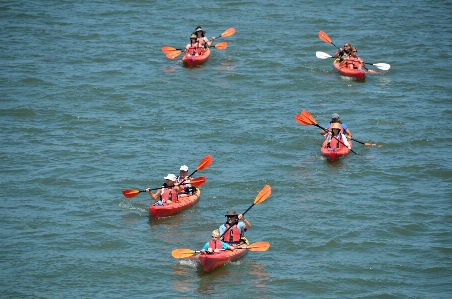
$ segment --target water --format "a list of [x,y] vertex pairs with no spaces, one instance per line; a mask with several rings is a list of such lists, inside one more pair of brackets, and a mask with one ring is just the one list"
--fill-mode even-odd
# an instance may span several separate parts
[[[349,1],[347,6],[331,1],[220,1],[199,3],[197,12],[190,2],[162,1],[4,1],[0,3],[0,57],[1,195],[0,290],[4,298],[61,298],[74,297],[143,298],[169,296],[176,298],[242,296],[249,298],[450,298],[452,294],[451,190],[452,160],[448,153],[452,140],[447,134],[452,115],[450,58],[452,1],[431,2],[419,1]],[[272,196],[246,213],[253,227],[246,233],[251,242],[268,241],[272,244],[268,252],[250,252],[241,260],[206,274],[195,263],[173,259],[170,253],[175,248],[200,249],[224,219],[224,213],[232,207],[242,213],[252,204],[259,190],[268,183],[272,188]],[[123,197],[120,190],[158,187],[167,173],[177,173],[181,164],[187,164],[192,172],[208,153],[214,158],[210,167],[196,174],[207,176],[198,205],[170,218],[153,221],[148,216],[149,197],[143,194],[129,200]],[[381,148],[353,144],[357,153],[331,164],[318,154],[322,139],[317,128],[298,125],[293,116],[305,108],[324,126],[333,112],[339,113],[357,140],[382,144]],[[391,63],[391,70],[381,75],[369,75],[363,84],[337,75],[330,60],[316,59],[316,50],[333,54],[336,48],[316,37],[319,30],[325,31],[337,46],[347,41],[358,47],[358,55],[369,63]],[[237,33],[225,39],[230,44],[225,51],[214,49],[208,62],[195,69],[184,68],[179,59],[168,61],[160,50],[162,45],[184,47],[191,32],[200,24],[210,38],[233,26]]]

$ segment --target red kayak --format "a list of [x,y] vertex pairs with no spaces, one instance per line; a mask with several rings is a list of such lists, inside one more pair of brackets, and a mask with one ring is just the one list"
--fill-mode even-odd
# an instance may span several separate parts
[[[350,149],[344,146],[342,146],[339,148],[333,148],[323,147],[323,145],[320,149],[322,155],[328,159],[328,160],[333,161],[337,160],[341,157],[346,156],[350,153]],[[352,147],[351,141],[349,141],[349,142]]]
[[206,253],[202,253],[193,257],[199,259],[200,262],[205,272],[209,272],[216,268],[225,264],[231,262],[235,261],[241,258],[247,253],[247,249],[237,249],[233,250],[226,250],[215,253],[208,254]]
[[348,68],[345,66],[340,66],[340,62],[339,59],[336,59],[333,63],[334,68],[343,76],[352,77],[356,80],[361,81],[359,80],[364,80],[366,72],[362,69],[352,69]]
[[159,218],[171,216],[196,204],[200,197],[200,190],[196,188],[196,192],[192,195],[186,196],[180,196],[177,202],[162,206],[158,206],[150,205],[149,210],[155,220]]
[[191,55],[187,53],[185,53],[182,59],[182,61],[184,64],[185,65],[191,67],[199,65],[203,63],[209,58],[210,54],[210,50],[208,47],[205,52],[198,56]]

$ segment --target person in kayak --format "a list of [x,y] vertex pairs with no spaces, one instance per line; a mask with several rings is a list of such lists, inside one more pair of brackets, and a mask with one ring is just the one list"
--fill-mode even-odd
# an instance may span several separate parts
[[150,188],[145,189],[146,192],[148,192],[153,200],[160,200],[154,204],[158,206],[170,204],[173,202],[177,202],[178,197],[178,193],[180,190],[180,188],[178,184],[176,184],[176,176],[173,174],[168,174],[165,178],[164,176],[165,182],[160,189],[159,188],[155,194],[154,194]]
[[235,210],[229,210],[226,215],[227,219],[226,223],[222,224],[219,228],[220,235],[223,236],[223,241],[230,245],[241,244],[247,243],[245,244],[250,245],[244,234],[247,229],[251,228],[250,222],[244,218],[242,214],[238,215]]
[[199,44],[197,40],[197,35],[193,33],[190,37],[190,43],[186,45],[185,52],[186,53],[192,56],[197,56],[201,55],[202,51],[202,49]]
[[344,44],[344,48],[339,48],[337,52],[333,55],[336,59],[337,58],[339,57],[341,62],[346,56],[347,58],[350,54],[351,48],[352,48],[349,42],[345,42]]
[[322,147],[327,148],[334,148],[339,149],[345,147],[349,148],[347,149],[351,149],[351,146],[346,137],[342,132],[342,128],[340,124],[341,123],[333,123],[331,126],[331,131],[324,135],[326,139],[322,145]]
[[201,251],[203,253],[211,253],[218,252],[223,249],[227,250],[225,249],[234,250],[234,247],[220,240],[220,233],[218,229],[217,229],[213,231],[211,237],[213,238],[208,242],[206,243]]
[[180,168],[179,176],[176,179],[176,184],[180,184],[178,185],[184,184],[184,186],[181,186],[180,189],[179,197],[181,196],[185,196],[193,194],[195,188],[190,184],[189,183],[192,178],[188,176],[188,166],[184,165],[183,164]]
[[205,48],[210,47],[215,39],[215,37],[211,37],[213,38],[209,41],[207,37],[205,37],[205,32],[207,32],[200,27],[202,26],[197,26],[194,33],[197,37],[197,41],[199,45],[202,49],[207,49]]
[[346,66],[347,68],[352,69],[363,69],[365,66],[363,60],[357,56],[357,51],[356,47],[351,47],[351,51],[349,56],[344,58],[344,61],[341,62],[341,64]]
[[340,133],[346,134],[347,139],[349,140],[352,138],[352,134],[347,125],[343,123],[340,121],[340,117],[338,113],[333,113],[331,122],[325,126],[325,129],[327,130],[323,130],[319,133],[322,135],[323,135],[327,134],[330,130],[329,129],[332,123],[340,123],[342,128],[342,132]]

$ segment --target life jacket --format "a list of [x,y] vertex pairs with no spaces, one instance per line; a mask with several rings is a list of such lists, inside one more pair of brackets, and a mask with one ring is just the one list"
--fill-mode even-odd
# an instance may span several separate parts
[[177,192],[177,191],[172,188],[167,188],[166,183],[163,186],[162,191],[160,196],[160,200],[165,204],[169,200],[174,201],[172,202],[177,202],[178,197]]
[[345,135],[341,134],[337,135],[339,136],[331,136],[331,138],[328,144],[328,147],[331,148],[341,149],[345,147],[346,147],[344,140]]
[[222,243],[220,239],[219,238],[215,240],[217,241],[210,240],[209,243],[208,248],[211,248],[215,250],[216,249],[222,249]]
[[204,37],[199,37],[198,39],[197,37],[197,42],[199,46],[199,47],[203,48],[206,47],[206,43]]
[[347,67],[350,68],[350,65],[352,65],[354,69],[358,69],[360,65],[360,63],[358,59],[350,58],[349,58],[346,63],[347,63]]
[[[223,236],[223,241],[230,244],[236,244],[240,242],[241,238],[241,231],[238,229],[237,224],[234,224]],[[230,227],[229,223],[228,223],[225,224],[227,230],[229,226]]]
[[196,53],[196,49],[198,48],[194,46],[190,46],[188,49],[188,54],[191,55],[195,55]]

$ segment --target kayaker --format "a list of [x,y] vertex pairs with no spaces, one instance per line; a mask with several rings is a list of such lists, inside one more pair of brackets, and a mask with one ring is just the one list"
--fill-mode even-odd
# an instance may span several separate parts
[[231,245],[237,244],[241,244],[245,243],[249,245],[248,241],[244,235],[245,231],[251,227],[250,222],[244,218],[242,214],[238,215],[235,210],[229,210],[225,216],[227,219],[226,223],[222,224],[219,228],[220,235],[223,236],[223,241]]
[[188,166],[184,165],[183,164],[180,168],[179,176],[176,179],[176,184],[184,184],[184,186],[181,186],[179,196],[185,196],[193,194],[195,188],[190,184],[189,183],[192,178],[188,176]]
[[199,56],[201,53],[201,48],[197,40],[197,35],[195,34],[191,34],[190,39],[190,43],[186,45],[185,52],[192,56]]
[[351,150],[351,146],[347,139],[345,135],[341,133],[342,129],[340,123],[332,123],[331,126],[331,131],[324,135],[326,139],[322,145],[322,147],[327,148],[338,148],[336,149],[342,148],[345,146]]
[[165,178],[164,176],[165,182],[162,186],[162,188],[158,189],[156,193],[154,194],[150,188],[145,189],[146,192],[148,192],[153,200],[160,200],[153,205],[165,205],[170,204],[174,201],[175,202],[177,202],[178,196],[178,192],[180,191],[180,187],[176,183],[176,176],[173,174],[168,174]]
[[333,55],[336,58],[340,57],[340,61],[341,61],[345,58],[343,57],[348,57],[350,55],[351,47],[350,43],[349,42],[345,42],[344,44],[344,48],[339,48],[337,52]]
[[202,26],[197,26],[194,33],[197,37],[197,41],[200,47],[206,49],[204,48],[210,47],[215,39],[215,37],[211,37],[213,38],[209,41],[207,37],[205,37],[205,32],[207,32],[200,27]]
[[344,61],[341,63],[344,65],[348,68],[351,69],[363,69],[365,66],[363,60],[357,56],[357,51],[356,47],[351,47],[351,51],[349,56],[344,58]]
[[323,130],[319,133],[322,135],[324,135],[329,132],[329,129],[332,123],[340,123],[342,128],[342,133],[346,134],[347,139],[349,140],[352,138],[352,134],[347,125],[343,123],[340,121],[340,117],[338,113],[333,113],[331,122],[325,126],[325,129],[327,130]]
[[203,249],[200,251],[203,253],[209,253],[218,252],[222,249],[225,249],[234,250],[234,247],[220,240],[220,233],[218,229],[217,229],[212,232],[211,239],[212,237],[212,239],[204,245]]

